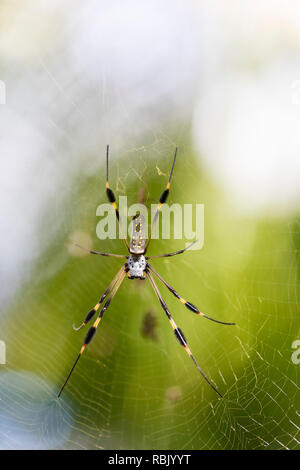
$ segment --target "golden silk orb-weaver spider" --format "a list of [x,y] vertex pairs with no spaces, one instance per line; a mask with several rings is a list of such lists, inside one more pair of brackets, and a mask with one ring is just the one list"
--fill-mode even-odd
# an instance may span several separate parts
[[174,256],[183,253],[191,247],[197,240],[193,242],[185,248],[175,252],[158,255],[149,256],[145,256],[149,246],[153,229],[158,217],[161,207],[166,201],[168,197],[177,153],[177,147],[175,150],[174,158],[166,189],[162,192],[151,226],[150,233],[147,244],[145,234],[145,220],[143,215],[137,214],[133,218],[132,233],[129,245],[123,231],[115,196],[109,185],[108,165],[109,157],[109,146],[107,146],[106,157],[106,191],[108,199],[113,206],[127,250],[129,255],[105,253],[87,249],[75,243],[80,248],[87,251],[92,254],[126,259],[125,263],[117,273],[109,285],[96,305],[88,313],[83,322],[77,329],[74,325],[74,330],[78,330],[85,326],[94,316],[99,309],[101,304],[106,300],[94,323],[89,329],[84,339],[83,344],[77,357],[68,375],[59,392],[58,397],[60,396],[81,356],[94,337],[99,324],[125,277],[129,279],[137,279],[144,280],[148,278],[153,288],[162,308],[166,315],[177,339],[193,362],[202,376],[222,399],[222,395],[209,380],[199,366],[191,352],[186,339],[182,331],[176,324],[170,313],[166,304],[162,297],[155,281],[154,277],[158,278],[177,299],[190,310],[196,314],[218,323],[226,325],[233,325],[236,323],[227,323],[214,319],[199,311],[197,307],[180,296],[171,286],[154,268],[148,261],[150,259],[168,257]]

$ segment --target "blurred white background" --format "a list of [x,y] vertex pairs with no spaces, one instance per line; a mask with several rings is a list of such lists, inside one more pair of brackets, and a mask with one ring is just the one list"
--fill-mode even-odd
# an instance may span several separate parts
[[0,78],[5,85],[5,96],[0,107],[1,138],[0,143],[1,166],[0,179],[1,215],[1,264],[0,277],[2,301],[12,294],[41,252],[47,247],[61,222],[59,212],[52,218],[47,237],[40,238],[41,217],[63,203],[78,174],[91,175],[102,165],[105,146],[109,141],[115,153],[142,144],[141,137],[149,134],[155,136],[163,122],[191,122],[191,138],[200,164],[224,190],[240,213],[279,216],[296,212],[300,205],[299,164],[300,141],[300,4],[296,1],[273,0],[251,1],[169,1],[114,1],[26,0],[17,2],[3,1],[0,6],[0,51],[2,59]]

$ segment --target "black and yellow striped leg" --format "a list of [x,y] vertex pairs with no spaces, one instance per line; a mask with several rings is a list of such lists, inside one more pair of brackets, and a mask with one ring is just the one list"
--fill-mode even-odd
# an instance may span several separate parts
[[116,200],[115,196],[113,192],[109,186],[109,145],[107,145],[106,156],[106,191],[109,202],[111,202],[115,211],[116,217],[118,221],[119,225],[123,238],[125,244],[129,252],[130,248],[122,226],[118,209],[116,204]]
[[178,294],[166,280],[162,278],[162,276],[149,264],[147,264],[147,266],[160,280],[177,299],[190,310],[195,313],[203,317],[220,324],[227,325],[235,325],[235,323],[231,323],[225,322],[220,321],[208,316],[205,314],[199,311],[199,310],[196,306],[189,302],[188,302]]
[[77,331],[79,330],[87,324],[93,317],[95,315],[101,304],[105,299],[110,292],[114,285],[122,274],[125,269],[126,265],[126,264],[121,267],[121,268],[111,282],[96,305],[89,311],[84,320],[82,324],[78,327],[74,326],[73,324],[73,329]]
[[194,363],[196,367],[202,376],[205,380],[218,395],[223,398],[219,391],[216,388],[209,380],[199,366],[192,354],[187,344],[186,338],[181,330],[176,324],[169,311],[161,295],[153,277],[150,271],[147,269],[147,275],[150,281],[159,300],[162,307],[166,314],[173,329],[175,335],[180,344],[182,345],[187,353]]
[[176,159],[177,151],[177,146],[175,150],[175,151],[171,170],[166,188],[162,193],[153,219],[149,236],[147,244],[145,250],[145,254],[147,250],[151,240],[153,228],[158,218],[159,212],[161,208],[161,207],[166,201],[168,197],[171,183],[172,176]]
[[129,257],[126,255],[117,254],[100,252],[93,250],[91,250],[82,246],[75,242],[73,242],[73,245],[82,249],[83,250],[89,252],[87,253],[98,255],[110,257],[122,258],[124,259]]
[[189,245],[185,248],[177,251],[175,252],[168,253],[159,255],[155,255],[146,257],[146,259],[160,258],[165,257],[169,257],[177,255],[183,253],[194,245],[198,240],[195,240]]
[[116,293],[122,282],[126,274],[125,268],[121,275],[117,281],[108,299],[101,310],[97,318],[92,327],[90,327],[85,337],[83,344],[77,357],[66,379],[59,392],[58,396],[59,398],[61,394],[69,380],[74,369],[83,353],[85,349],[92,340],[97,330],[97,328],[105,312],[109,306]]

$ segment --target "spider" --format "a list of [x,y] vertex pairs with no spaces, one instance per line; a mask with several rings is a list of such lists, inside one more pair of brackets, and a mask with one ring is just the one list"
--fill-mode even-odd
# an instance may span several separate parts
[[99,324],[125,277],[129,279],[137,279],[144,280],[148,278],[153,288],[162,308],[166,315],[177,339],[193,362],[204,379],[222,399],[222,395],[206,376],[196,361],[187,343],[187,341],[182,331],[176,324],[165,302],[162,297],[155,281],[154,277],[158,278],[177,299],[191,311],[214,322],[226,325],[235,325],[235,323],[227,323],[214,319],[199,311],[197,307],[180,296],[171,286],[155,269],[148,261],[150,259],[168,257],[174,256],[183,253],[190,248],[197,240],[193,242],[185,248],[174,252],[159,255],[149,256],[145,256],[149,246],[154,226],[158,218],[161,207],[166,201],[168,197],[178,148],[176,147],[168,182],[165,189],[162,193],[151,225],[150,233],[147,244],[145,234],[145,221],[144,216],[138,213],[133,218],[132,233],[129,245],[123,231],[115,196],[109,185],[108,169],[109,165],[109,147],[107,144],[106,153],[106,191],[109,202],[112,203],[119,225],[126,248],[128,249],[129,255],[106,253],[90,250],[76,243],[74,245],[92,254],[126,259],[125,263],[117,273],[109,285],[96,305],[89,311],[81,325],[77,329],[74,325],[73,328],[77,331],[86,325],[92,319],[99,309],[101,304],[106,300],[94,323],[87,332],[79,353],[68,375],[59,392],[58,396],[59,398],[81,356],[94,337]]

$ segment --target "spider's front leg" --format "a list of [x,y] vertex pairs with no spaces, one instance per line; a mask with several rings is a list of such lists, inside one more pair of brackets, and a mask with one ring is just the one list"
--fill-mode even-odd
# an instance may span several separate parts
[[222,398],[223,397],[213,384],[210,381],[199,366],[192,353],[188,345],[185,337],[181,329],[177,326],[168,309],[166,304],[163,299],[151,273],[147,268],[146,270],[147,275],[158,298],[163,309],[166,314],[173,329],[175,335],[180,344],[182,345],[187,353],[202,376],[205,380],[218,395]]
[[215,319],[199,311],[199,309],[193,304],[187,301],[178,294],[175,290],[148,262],[147,265],[148,269],[152,271],[154,275],[160,279],[160,280],[176,298],[190,310],[193,312],[210,320],[224,325],[235,325],[235,323],[233,323],[223,322]]
[[109,297],[102,308],[96,320],[93,325],[88,330],[84,339],[83,344],[77,357],[66,379],[59,392],[58,396],[59,398],[61,394],[69,380],[74,369],[85,349],[91,342],[94,337],[97,330],[99,324],[105,312],[109,306],[116,293],[120,286],[126,274],[126,269],[124,269],[115,284],[113,288]]
[[89,311],[84,320],[82,324],[78,327],[74,326],[73,324],[73,329],[77,331],[78,331],[88,323],[94,316],[102,303],[111,291],[114,286],[120,277],[127,268],[127,263],[125,263],[118,272],[109,285],[96,305]]

